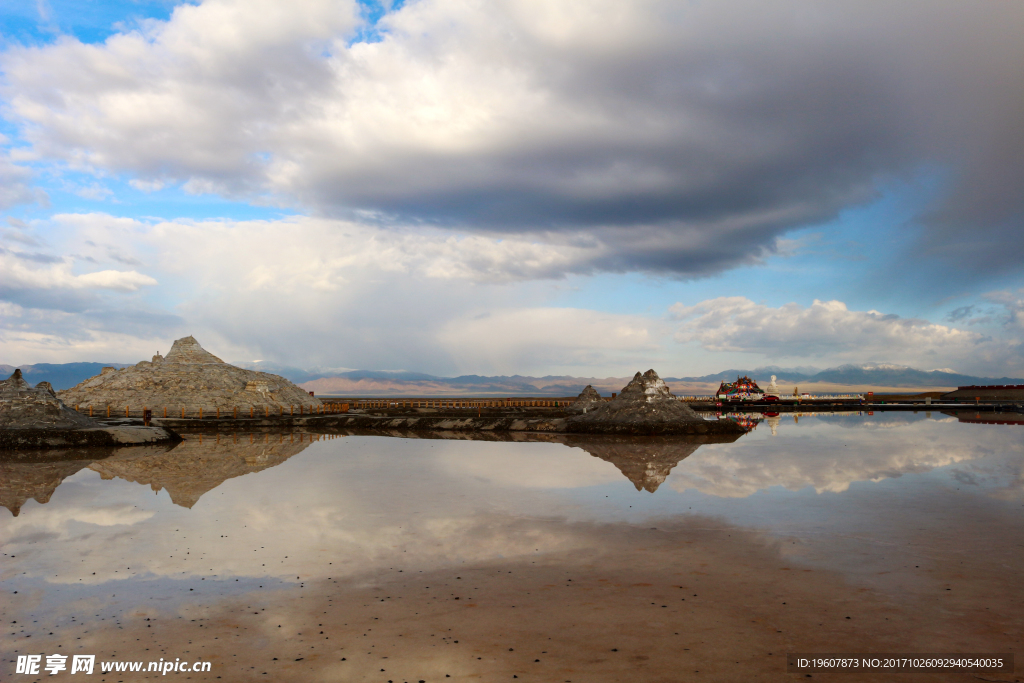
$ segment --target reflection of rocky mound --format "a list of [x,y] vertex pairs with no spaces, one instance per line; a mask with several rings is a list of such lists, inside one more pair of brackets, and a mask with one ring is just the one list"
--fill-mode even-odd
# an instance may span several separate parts
[[568,437],[564,442],[567,446],[581,448],[594,456],[614,464],[635,486],[638,491],[643,490],[653,493],[664,482],[671,471],[679,462],[691,455],[703,444],[711,442],[734,442],[740,435],[731,435],[719,437],[637,437],[610,435],[590,437]]
[[568,419],[568,431],[576,433],[667,434],[739,433],[739,429],[733,421],[707,421],[700,417],[687,405],[676,399],[652,368],[642,375],[638,372],[617,398],[583,414]]
[[47,503],[55,490],[63,480],[87,466],[90,460],[75,461],[64,461],[35,463],[0,461],[0,504],[17,517],[23,505],[31,498],[42,504]]
[[48,382],[41,382],[35,389],[23,379],[20,369],[16,369],[9,379],[0,381],[0,429],[76,429],[98,427],[97,423],[69,408],[56,396]]
[[567,410],[583,413],[598,407],[604,403],[598,391],[594,389],[592,385],[587,385],[580,394],[577,399]]
[[[98,459],[103,459],[125,449],[76,449],[28,451],[24,450],[15,452],[16,460],[0,460],[0,506],[6,507],[14,516],[18,515],[25,502],[31,498],[42,504],[47,503],[55,490],[63,480],[79,471]],[[132,448],[132,453],[159,453],[167,450],[167,446],[141,446]]]
[[131,482],[150,485],[155,492],[166,488],[173,503],[190,509],[203,494],[215,488],[228,479],[263,470],[280,464],[309,446],[314,435],[259,434],[255,435],[191,435],[172,450],[160,455],[139,455],[128,451],[92,464],[90,468],[99,473],[103,479],[121,478]]
[[108,406],[122,412],[126,406],[137,410],[146,407],[154,409],[156,417],[164,407],[173,413],[182,408],[193,412],[201,407],[207,410],[240,408],[247,411],[251,406],[258,409],[296,406],[313,407],[321,404],[307,392],[280,376],[234,367],[203,349],[192,336],[175,341],[166,358],[157,354],[151,361],[143,361],[132,367],[122,369],[104,368],[102,373],[60,394],[66,404],[105,410]]

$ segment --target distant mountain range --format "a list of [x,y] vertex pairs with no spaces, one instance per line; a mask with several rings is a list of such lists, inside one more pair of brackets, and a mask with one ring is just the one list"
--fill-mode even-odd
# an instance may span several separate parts
[[[280,375],[318,394],[360,396],[384,395],[435,396],[453,395],[504,396],[529,395],[563,397],[577,395],[588,383],[605,394],[618,391],[629,381],[629,377],[592,378],[568,376],[491,376],[467,375],[451,378],[406,371],[370,371],[341,368],[308,370],[266,362],[232,362],[237,366]],[[921,389],[951,387],[978,384],[1024,384],[1024,378],[995,378],[966,375],[944,369],[926,371],[898,365],[877,363],[861,365],[844,365],[831,369],[765,367],[750,369],[732,369],[709,375],[663,378],[676,393],[710,393],[721,382],[745,375],[765,386],[774,374],[780,385],[816,385]],[[20,366],[26,380],[33,384],[48,380],[56,390],[67,389],[97,374],[106,366],[126,367],[130,364],[81,362],[62,364],[44,363]],[[0,364],[0,373],[8,377],[15,366]]]
[[768,380],[771,375],[776,375],[779,381],[813,383],[826,383],[846,385],[874,385],[894,387],[943,387],[979,384],[1023,384],[1024,379],[1003,377],[995,378],[973,376],[957,373],[950,370],[938,370],[924,371],[905,366],[889,364],[870,364],[866,365],[845,365],[815,372],[810,372],[775,367],[759,368],[752,370],[729,370],[711,375],[677,378],[683,381],[716,382],[733,380],[738,376],[747,375],[759,382]]

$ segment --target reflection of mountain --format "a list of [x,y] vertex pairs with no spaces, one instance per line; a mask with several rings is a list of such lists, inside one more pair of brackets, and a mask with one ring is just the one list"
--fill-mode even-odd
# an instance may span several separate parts
[[146,446],[142,447],[111,449],[77,449],[34,451],[19,451],[17,460],[0,460],[0,506],[6,507],[14,516],[18,516],[23,505],[31,498],[42,504],[47,503],[55,490],[66,478],[76,473],[95,461],[122,452],[157,454],[167,450],[167,446]]
[[280,464],[308,447],[319,436],[306,434],[206,435],[191,434],[171,451],[158,455],[139,454],[133,449],[90,465],[104,479],[121,478],[131,482],[150,485],[154,491],[167,490],[173,503],[190,509],[202,495],[215,488],[228,479],[263,470]]
[[666,479],[673,468],[684,459],[691,455],[702,445],[708,443],[730,443],[742,436],[737,434],[712,437],[689,437],[615,436],[567,437],[564,441],[565,445],[580,448],[597,457],[613,464],[633,483],[638,491],[643,490],[653,493]]

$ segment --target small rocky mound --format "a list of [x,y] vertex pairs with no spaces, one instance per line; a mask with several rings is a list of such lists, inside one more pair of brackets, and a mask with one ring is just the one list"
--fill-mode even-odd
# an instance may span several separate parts
[[567,422],[567,431],[576,433],[641,434],[691,434],[738,433],[742,431],[736,423],[729,420],[713,421],[704,420],[687,405],[675,398],[655,371],[651,369],[641,375],[639,371],[617,397],[584,414],[572,417]]
[[587,385],[573,404],[568,407],[569,411],[584,413],[601,405],[605,402],[597,391],[591,385]]
[[85,416],[67,407],[55,394],[49,382],[42,382],[34,388],[23,379],[20,369],[16,369],[9,379],[0,381],[0,429],[77,429],[99,427],[97,423]]
[[165,408],[171,417],[183,408],[192,413],[200,408],[211,413],[217,409],[232,411],[235,407],[247,415],[251,407],[261,412],[268,408],[275,414],[281,407],[287,412],[290,406],[312,408],[320,405],[320,401],[282,376],[234,367],[205,350],[192,336],[176,340],[165,358],[157,353],[152,359],[124,369],[104,368],[102,373],[60,393],[62,399],[69,405],[105,412],[108,407],[122,413],[126,407],[136,410],[149,407],[158,418]]

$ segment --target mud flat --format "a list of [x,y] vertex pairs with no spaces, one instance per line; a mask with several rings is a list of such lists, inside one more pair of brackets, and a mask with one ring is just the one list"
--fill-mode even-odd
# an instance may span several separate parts
[[[209,678],[237,681],[533,681],[632,682],[786,680],[786,652],[855,652],[1004,652],[1019,647],[1021,587],[1011,581],[1000,593],[948,592],[944,585],[963,586],[956,571],[930,573],[927,589],[894,596],[852,585],[836,572],[795,566],[760,536],[705,517],[646,528],[620,524],[575,523],[570,531],[587,549],[545,553],[534,558],[461,563],[456,567],[423,569],[411,560],[366,575],[311,578],[284,588],[269,585],[239,595],[219,598],[197,578],[178,590],[204,590],[203,602],[171,607],[144,601],[102,612],[117,619],[71,621],[68,613],[31,623],[30,628],[0,638],[9,653],[31,644],[32,652],[102,652],[120,659],[177,657],[214,662]],[[999,675],[900,673],[903,681],[1021,680],[1012,674]],[[985,577],[973,574],[972,586],[986,580],[993,586],[1009,572],[968,559],[971,570],[987,570]],[[567,531],[559,521],[524,524],[519,531],[545,535]],[[883,681],[875,672],[843,672],[841,681]],[[13,596],[3,613],[23,620],[22,598]]]

